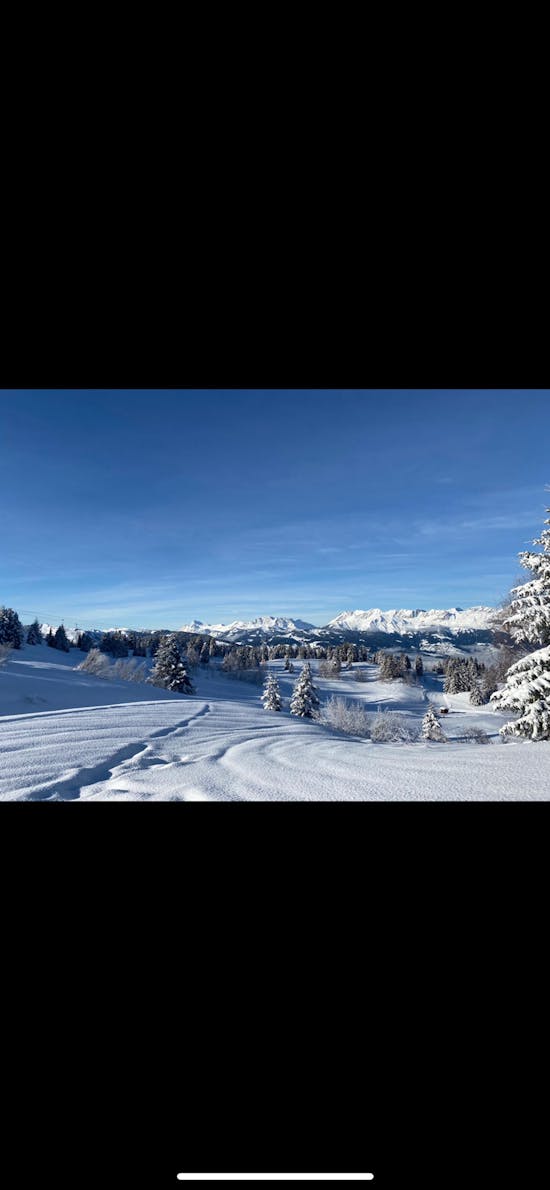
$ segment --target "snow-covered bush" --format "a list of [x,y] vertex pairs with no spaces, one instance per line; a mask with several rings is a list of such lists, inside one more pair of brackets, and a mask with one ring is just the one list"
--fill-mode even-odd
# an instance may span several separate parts
[[361,704],[343,699],[333,695],[325,703],[319,716],[320,722],[336,730],[352,735],[366,737],[370,736],[370,717]]
[[378,713],[374,718],[371,728],[371,739],[375,742],[413,742],[417,737],[417,733],[411,725],[406,723],[402,713],[386,710]]
[[368,680],[367,674],[365,670],[360,668],[358,668],[353,671],[354,680],[359,683],[366,683]]
[[139,681],[145,681],[146,672],[146,667],[142,661],[141,665],[135,657],[130,658],[118,658],[109,669],[109,677],[116,680],[121,680],[134,682]]
[[275,711],[279,712],[282,708],[282,704],[279,686],[275,674],[269,674],[266,680],[264,692],[261,697],[264,708],[264,710]]
[[341,675],[341,662],[338,656],[334,656],[320,661],[318,671],[320,676],[329,679],[339,679]]
[[108,677],[111,667],[108,657],[97,648],[93,648],[89,652],[86,657],[76,668],[81,671],[100,677]]
[[463,739],[468,742],[473,742],[479,744],[490,744],[490,739],[486,732],[478,726],[472,725],[465,730]]
[[422,740],[437,742],[446,742],[447,739],[435,714],[434,708],[430,706],[422,721],[421,736]]

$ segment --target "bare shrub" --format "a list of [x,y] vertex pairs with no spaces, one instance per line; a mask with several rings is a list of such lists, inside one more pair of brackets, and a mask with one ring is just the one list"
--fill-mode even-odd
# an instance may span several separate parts
[[332,695],[325,703],[318,717],[318,721],[332,728],[347,734],[365,737],[370,736],[370,717],[361,705]]
[[470,742],[478,744],[490,744],[490,739],[486,732],[478,726],[472,725],[465,730],[463,738],[466,742]]
[[418,731],[405,721],[404,716],[398,712],[384,710],[375,716],[371,729],[371,739],[375,742],[414,742],[418,737]]
[[366,671],[363,669],[359,668],[354,670],[353,676],[355,681],[361,683],[367,683],[368,679]]
[[101,653],[99,649],[95,648],[90,650],[86,657],[76,668],[80,671],[96,676],[105,678],[110,676],[111,665],[106,654]]
[[13,650],[13,645],[6,643],[2,643],[0,646],[0,667],[2,667],[7,661],[11,654]]
[[111,679],[128,681],[136,681],[135,675],[138,668],[138,664],[137,659],[133,658],[120,658],[116,660],[110,671],[109,676]]

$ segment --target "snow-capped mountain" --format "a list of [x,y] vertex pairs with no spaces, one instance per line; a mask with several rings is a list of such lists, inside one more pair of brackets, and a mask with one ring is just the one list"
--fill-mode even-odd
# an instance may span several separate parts
[[182,626],[181,631],[207,635],[231,641],[239,640],[244,637],[259,637],[266,638],[295,636],[299,639],[315,630],[315,626],[304,621],[283,617],[261,616],[249,621],[235,620],[229,624],[205,624],[198,620]]
[[468,609],[454,608],[444,610],[404,609],[383,611],[379,608],[344,612],[328,623],[326,628],[361,633],[383,633],[394,634],[427,632],[434,633],[441,629],[452,632],[486,631],[493,627],[496,613],[494,608],[479,606]]

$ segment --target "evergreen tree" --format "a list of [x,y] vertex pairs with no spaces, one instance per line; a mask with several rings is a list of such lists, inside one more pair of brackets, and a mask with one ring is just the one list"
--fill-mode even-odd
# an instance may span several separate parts
[[385,681],[389,681],[403,678],[405,670],[403,655],[400,656],[385,652],[381,653],[379,679]]
[[70,645],[65,632],[64,625],[60,625],[57,629],[54,638],[53,647],[57,649],[68,653],[70,650]]
[[264,706],[264,710],[277,711],[281,711],[282,705],[280,691],[277,679],[274,674],[269,674],[266,679],[264,691],[261,697]]
[[152,685],[180,693],[192,694],[194,689],[187,672],[183,651],[175,636],[171,634],[163,639],[157,647],[155,665],[148,680]]
[[470,703],[475,706],[481,706],[485,704],[486,700],[482,692],[479,682],[475,682],[472,686],[470,694]]
[[501,736],[515,735],[538,741],[543,740],[550,740],[550,645],[524,657],[509,669],[504,689],[492,695],[491,702],[499,711],[510,711],[518,715],[518,719],[505,724],[500,730]]
[[146,657],[147,655],[146,639],[143,635],[135,633],[134,638],[133,656],[137,658]]
[[205,640],[201,648],[200,655],[200,663],[204,665],[208,665],[210,661],[210,648],[208,640]]
[[33,645],[37,645],[41,644],[43,639],[39,623],[37,619],[35,619],[28,629],[27,636],[27,644]]
[[500,730],[501,736],[515,735],[534,740],[550,740],[550,517],[543,522],[547,527],[533,543],[542,546],[542,553],[524,552],[519,554],[521,565],[535,576],[531,581],[513,590],[515,596],[507,622],[511,635],[516,642],[537,646],[535,650],[514,663],[507,672],[505,689],[492,694],[491,703],[499,710],[508,710],[518,715],[518,719],[504,725]]
[[91,635],[87,632],[84,632],[80,635],[77,647],[81,651],[90,652],[94,645],[94,641]]
[[444,742],[448,739],[443,732],[439,722],[431,705],[422,721],[421,736],[423,740],[438,742]]
[[17,650],[20,649],[24,638],[24,632],[18,614],[12,609],[4,606],[0,606],[0,644],[5,644],[10,646]]
[[452,694],[463,692],[470,690],[472,682],[471,671],[468,670],[468,662],[461,658],[450,658],[446,666],[444,686],[444,692]]
[[419,654],[415,661],[415,670],[417,677],[423,676],[424,670],[422,658]]
[[484,697],[484,701],[486,702],[491,698],[492,694],[496,692],[498,684],[493,667],[488,667],[483,674],[481,680],[481,690]]
[[[540,538],[536,539],[533,544],[543,546],[542,554],[523,550],[519,555],[520,563],[524,569],[530,570],[535,577],[525,584],[514,588],[512,593],[515,597],[511,602],[509,611],[505,618],[504,626],[516,642],[533,645],[539,648],[550,643],[550,517],[543,522],[548,527],[542,531]],[[550,514],[550,508],[546,511]]]
[[287,652],[284,663],[284,671],[289,672],[291,668],[291,663],[289,654]]
[[54,636],[51,626],[48,632],[47,640],[46,638],[46,644],[50,647],[55,648],[55,643]]
[[300,717],[312,718],[318,712],[320,705],[317,691],[313,683],[310,664],[306,660],[299,678],[295,685],[290,704],[290,714]]

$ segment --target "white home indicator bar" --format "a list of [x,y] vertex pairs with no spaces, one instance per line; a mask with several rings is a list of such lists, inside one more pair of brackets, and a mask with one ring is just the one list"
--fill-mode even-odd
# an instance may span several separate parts
[[176,1179],[182,1181],[274,1181],[279,1182],[294,1181],[373,1181],[375,1176],[371,1173],[241,1173],[179,1173]]

